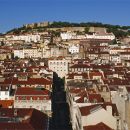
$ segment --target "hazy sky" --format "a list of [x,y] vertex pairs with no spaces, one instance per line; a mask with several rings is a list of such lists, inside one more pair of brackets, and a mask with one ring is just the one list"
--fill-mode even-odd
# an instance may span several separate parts
[[40,22],[45,21],[59,21],[80,22],[100,22],[113,24],[126,25],[130,25],[130,0],[0,0],[0,32],[4,32],[10,29],[21,26],[26,23]]

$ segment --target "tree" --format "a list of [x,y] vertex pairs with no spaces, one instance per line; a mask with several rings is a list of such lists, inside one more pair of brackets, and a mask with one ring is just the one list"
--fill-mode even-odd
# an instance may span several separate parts
[[85,27],[85,33],[88,33],[89,31],[89,27]]
[[13,58],[17,61],[19,58],[20,57],[16,56]]

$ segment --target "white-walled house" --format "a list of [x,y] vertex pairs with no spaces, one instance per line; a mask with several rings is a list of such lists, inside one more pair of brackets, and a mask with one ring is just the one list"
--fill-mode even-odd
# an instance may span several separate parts
[[49,69],[57,73],[59,77],[63,78],[64,77],[65,77],[67,73],[68,75],[68,68],[69,60],[66,59],[61,57],[57,57],[59,58],[52,58],[48,59],[48,65]]
[[26,57],[24,55],[24,53],[23,49],[18,49],[20,50],[13,50],[14,56],[15,57],[22,58]]
[[12,40],[24,40],[26,42],[30,42],[28,43],[33,42],[37,42],[41,40],[41,39],[40,35],[36,34],[28,34],[24,35],[14,35],[12,38]]
[[118,90],[115,94],[112,99],[112,102],[116,104],[119,112],[120,113],[121,121],[121,128],[127,130],[129,130],[130,128],[130,86],[124,86],[122,87],[118,87]]
[[27,48],[23,49],[18,49],[13,51],[14,53],[14,57],[25,58],[35,58],[42,57],[42,51],[40,49],[34,48],[25,49]]
[[114,40],[115,39],[115,35],[112,33],[102,33],[104,34],[96,33],[91,34],[93,35],[90,34],[86,34],[86,38],[89,39],[103,39]]
[[110,61],[113,63],[121,63],[121,59],[119,54],[111,54],[110,57]]
[[46,90],[39,89],[33,88],[24,88],[20,87],[22,88],[17,88],[16,92],[15,93],[14,108],[34,108],[48,114],[50,117],[51,115],[51,104],[50,91]]
[[71,44],[73,45],[70,44],[68,49],[71,54],[78,53],[79,53],[79,45],[77,44],[78,45]]
[[60,35],[63,41],[64,40],[76,39],[76,33],[72,32],[62,32]]
[[8,85],[0,84],[0,100],[9,100],[10,98],[10,93],[11,89],[10,85]]
[[103,123],[110,127],[111,129],[118,130],[116,129],[120,130],[120,124],[119,115],[115,104],[98,104],[94,105],[81,107],[77,107],[76,124],[76,129],[74,130],[83,130],[84,126],[95,125],[102,122]]
[[104,94],[99,94],[102,92],[96,92],[94,88],[89,89],[81,87],[74,87],[68,86],[66,90],[66,100],[68,103],[70,111],[70,120],[72,124],[72,128],[73,130],[77,130],[77,116],[78,108],[81,107],[89,106],[97,104],[101,104],[105,103],[103,101],[104,96],[101,96]]

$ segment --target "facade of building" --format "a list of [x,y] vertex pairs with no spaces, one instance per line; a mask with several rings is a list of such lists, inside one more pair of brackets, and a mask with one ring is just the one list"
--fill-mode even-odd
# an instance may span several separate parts
[[14,35],[12,38],[12,40],[24,40],[26,42],[36,42],[40,41],[40,35],[36,34],[30,34],[26,35],[17,35],[19,36]]
[[68,51],[72,54],[79,53],[79,45],[70,45],[68,49]]
[[11,85],[7,85],[1,84],[0,87],[0,100],[9,100],[10,99]]
[[96,33],[91,34],[93,35],[87,34],[86,33],[86,38],[89,39],[103,39],[114,40],[115,38],[114,34],[110,33],[102,33],[104,34]]
[[58,57],[60,58],[50,58],[48,61],[48,65],[49,69],[57,73],[59,77],[63,78],[64,76],[65,78],[66,74],[68,74],[68,65],[69,61],[67,59],[60,57],[62,58]]
[[17,88],[16,93],[15,91],[15,95],[14,108],[34,108],[43,112],[49,115],[50,117],[51,115],[51,104],[50,91],[46,90],[38,89],[39,88],[35,89],[37,88]]
[[[108,104],[98,104],[96,105],[86,106],[78,108],[78,111],[76,116],[77,118],[75,119],[77,119],[75,123],[76,129],[74,130],[83,130],[83,127],[86,126],[87,126],[87,124],[91,125],[95,125],[102,122],[108,126],[112,129],[116,130],[119,129],[120,129],[119,122],[119,117],[117,109],[112,108],[117,106]],[[104,116],[101,116],[102,115]]]
[[37,58],[42,57],[42,50],[40,49],[35,48],[32,48],[28,49],[24,49],[14,50],[14,57],[25,58]]

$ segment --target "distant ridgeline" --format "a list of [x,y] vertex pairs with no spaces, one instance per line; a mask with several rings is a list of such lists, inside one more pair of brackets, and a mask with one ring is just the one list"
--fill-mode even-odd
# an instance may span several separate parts
[[113,32],[116,37],[125,37],[129,35],[130,35],[130,26],[123,26],[117,25],[105,24],[98,22],[87,22],[75,23],[67,22],[63,22],[59,21],[61,22],[44,22],[38,23],[26,24],[19,28],[16,28],[9,31],[6,33],[12,33],[16,34],[30,32],[34,31],[39,32],[48,31],[46,30],[57,31],[64,31],[68,30],[65,28],[75,28],[76,31],[82,31],[80,32],[85,31],[87,34],[87,32],[89,29],[89,27],[102,27],[107,28],[107,32]]

